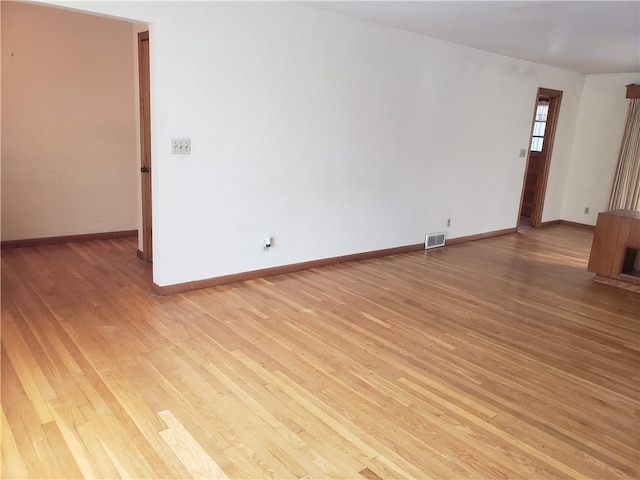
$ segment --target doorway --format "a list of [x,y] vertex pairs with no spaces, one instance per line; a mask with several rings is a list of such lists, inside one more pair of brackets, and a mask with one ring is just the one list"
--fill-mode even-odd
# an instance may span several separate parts
[[544,202],[555,134],[559,114],[562,95],[562,91],[540,88],[537,93],[532,124],[528,159],[523,184],[519,214],[518,229],[541,227]]
[[150,112],[150,81],[149,58],[149,31],[138,33],[139,102],[140,106],[140,120],[141,176],[142,216],[142,250],[139,256],[143,261],[152,263],[152,207],[151,157]]

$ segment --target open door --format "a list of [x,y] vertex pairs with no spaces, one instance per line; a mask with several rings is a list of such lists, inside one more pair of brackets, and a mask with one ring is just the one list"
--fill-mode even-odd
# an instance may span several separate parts
[[532,125],[530,146],[521,199],[519,224],[521,228],[531,227],[538,228],[542,222],[542,214],[554,139],[559,114],[562,91],[539,88],[537,94]]
[[138,34],[138,54],[140,107],[141,157],[141,181],[142,203],[142,233],[143,239],[141,257],[146,262],[152,262],[152,218],[151,148],[150,121],[150,85],[149,62],[149,34],[147,30]]

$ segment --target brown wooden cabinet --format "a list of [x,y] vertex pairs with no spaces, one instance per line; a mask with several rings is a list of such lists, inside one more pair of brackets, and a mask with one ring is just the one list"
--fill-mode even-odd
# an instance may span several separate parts
[[640,249],[640,212],[621,210],[612,211],[599,213],[595,230],[588,267],[589,271],[601,276],[640,284],[640,277],[634,276],[634,265],[637,265],[637,256]]

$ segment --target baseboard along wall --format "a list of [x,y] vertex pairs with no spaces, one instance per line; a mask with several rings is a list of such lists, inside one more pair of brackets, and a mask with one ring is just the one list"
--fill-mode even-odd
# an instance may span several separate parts
[[68,243],[95,240],[102,240],[134,237],[138,235],[138,230],[128,230],[124,231],[106,232],[97,233],[61,236],[38,238],[25,239],[2,241],[0,245],[2,249],[28,247]]
[[[254,279],[261,278],[331,265],[352,261],[383,257],[385,256],[423,250],[425,247],[424,243],[340,256],[257,270],[187,282],[163,286],[153,283],[152,289],[154,293],[162,296],[183,293],[188,291],[212,287]],[[446,241],[446,245],[454,245],[518,232],[516,228],[507,229],[451,239]]]

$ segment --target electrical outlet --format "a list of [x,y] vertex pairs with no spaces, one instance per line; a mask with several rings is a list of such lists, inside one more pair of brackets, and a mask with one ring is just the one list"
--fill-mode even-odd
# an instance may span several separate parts
[[183,154],[190,155],[190,139],[172,139],[172,154]]
[[269,251],[272,245],[272,237],[265,237],[263,240],[263,251]]
[[590,209],[589,207],[585,207],[584,210],[584,214],[588,214],[590,213]]
[[525,149],[520,149],[519,153],[519,157],[521,158],[525,158],[527,153],[527,150]]
[[448,218],[447,221],[446,226],[449,227],[451,226],[451,218]]

